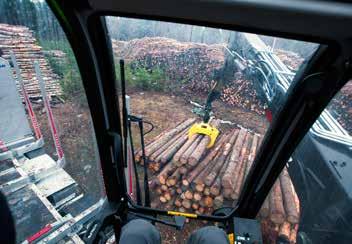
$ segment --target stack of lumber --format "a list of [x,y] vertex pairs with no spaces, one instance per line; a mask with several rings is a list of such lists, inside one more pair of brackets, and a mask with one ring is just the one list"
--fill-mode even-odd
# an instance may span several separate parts
[[134,39],[128,42],[122,42],[115,40],[112,41],[114,52],[116,57],[125,59],[129,62],[134,62],[148,69],[152,69],[157,67],[167,71],[168,78],[179,86],[183,87],[199,92],[208,92],[210,88],[212,80],[214,80],[214,73],[223,67],[225,59],[224,48],[220,45],[208,45],[200,43],[184,42],[180,42],[174,39],[159,37],[148,37],[140,39]]
[[127,42],[123,41],[112,40],[115,57],[119,58],[123,58],[134,67],[143,67],[149,70],[160,68],[164,71],[169,80],[164,82],[171,82],[170,86],[175,93],[178,87],[183,94],[191,91],[193,96],[195,92],[205,95],[209,92],[211,86],[215,80],[223,79],[226,85],[222,92],[221,100],[233,106],[237,106],[260,114],[264,114],[263,106],[257,97],[252,82],[241,77],[235,77],[232,69],[229,75],[225,76],[224,65],[225,67],[225,56],[224,47],[220,45],[208,45],[200,43],[181,42],[167,38],[156,37],[150,38],[135,39]]
[[15,55],[20,68],[25,87],[29,96],[32,98],[37,98],[41,96],[39,85],[35,73],[33,63],[34,61],[38,61],[42,72],[46,87],[47,94],[50,96],[57,96],[62,94],[57,75],[52,70],[48,62],[45,57],[41,47],[37,44],[37,40],[34,38],[33,33],[29,28],[22,26],[17,26],[5,24],[0,24],[0,48],[4,54],[2,57],[10,61],[10,51],[13,51]]
[[[164,131],[147,145],[145,150],[149,167],[153,172],[150,183],[154,193],[152,200],[152,207],[175,209],[184,212],[194,212],[198,214],[210,214],[214,209],[226,206],[233,206],[239,198],[244,182],[252,164],[261,142],[261,136],[253,133],[244,128],[235,128],[226,132],[222,132],[212,148],[207,148],[209,137],[201,135],[195,135],[189,138],[187,134],[190,127],[196,119],[189,119],[179,124],[175,128]],[[277,232],[290,238],[291,232],[296,229],[299,219],[299,202],[286,168],[274,186],[268,198],[263,205],[259,215],[263,223],[269,223],[277,227]],[[136,154],[136,159],[143,163],[140,150]],[[212,120],[211,124],[219,127],[219,120]]]
[[265,114],[264,103],[258,98],[256,90],[253,85],[253,81],[248,80],[243,77],[239,77],[238,79],[234,80],[227,85],[223,90],[221,96],[221,100],[233,106],[238,106],[250,111],[252,111],[258,114],[263,115]]

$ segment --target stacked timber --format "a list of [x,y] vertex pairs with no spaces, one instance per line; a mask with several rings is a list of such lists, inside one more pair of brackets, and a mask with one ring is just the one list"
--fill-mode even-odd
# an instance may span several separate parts
[[[6,59],[10,62],[10,51],[14,51],[18,65],[19,65],[26,90],[30,97],[35,98],[41,97],[39,85],[35,73],[33,63],[34,61],[38,61],[45,83],[47,94],[50,96],[57,96],[62,94],[61,88],[58,81],[58,77],[52,70],[46,58],[45,57],[41,47],[37,44],[38,42],[34,37],[33,33],[29,28],[22,26],[17,26],[5,24],[0,24],[0,48],[3,53],[2,57]],[[21,90],[19,88],[20,93],[21,95]]]
[[[206,136],[197,134],[189,137],[187,132],[196,119],[188,119],[175,127],[165,131],[151,141],[146,147],[146,156],[149,167],[153,172],[150,185],[153,190],[152,207],[174,209],[184,212],[193,212],[199,214],[210,214],[215,209],[225,206],[233,206],[238,201],[245,180],[249,172],[261,143],[261,136],[253,133],[244,128],[234,128],[221,133],[212,149],[207,147],[210,139]],[[297,231],[297,226],[299,222],[299,201],[287,170],[285,168],[261,208],[259,216],[265,229],[269,229],[271,233],[287,237],[289,240]],[[219,120],[213,120],[209,123],[219,128]],[[143,163],[140,150],[136,155],[136,159]]]
[[134,39],[128,42],[123,42],[115,40],[112,41],[114,52],[116,57],[122,58],[135,65],[137,64],[149,70],[156,68],[160,68],[167,71],[167,76],[172,82],[180,87],[189,89],[194,91],[207,93],[210,89],[212,80],[214,80],[214,74],[223,67],[225,58],[224,49],[222,45],[207,45],[202,43],[184,42],[180,42],[174,39],[159,37],[146,37],[139,39]]
[[247,110],[252,111],[256,113],[261,115],[265,114],[264,104],[261,99],[259,99],[255,88],[253,85],[253,81],[248,80],[243,77],[238,77],[234,81],[229,82],[223,90],[220,99],[229,105],[241,107]]
[[233,74],[234,69],[225,78],[225,54],[223,45],[208,45],[200,43],[181,42],[167,38],[156,37],[150,38],[135,39],[127,42],[115,40],[112,40],[113,50],[116,58],[123,58],[134,68],[143,67],[152,72],[155,69],[163,69],[167,77],[168,81],[164,81],[167,88],[169,82],[173,92],[179,90],[184,95],[185,91],[192,92],[192,96],[195,92],[206,95],[213,83],[221,78],[226,85],[222,92],[221,100],[228,104],[246,109],[260,114],[264,114],[263,105],[257,97],[255,90],[251,81]]
[[279,236],[288,240],[292,243],[296,243],[296,237],[298,229],[299,220],[300,212],[300,205],[298,197],[296,193],[289,175],[286,168],[282,172],[272,188],[270,193],[264,203],[259,213],[259,217],[261,220],[262,228],[263,232],[263,236],[268,240],[273,238],[275,240]]

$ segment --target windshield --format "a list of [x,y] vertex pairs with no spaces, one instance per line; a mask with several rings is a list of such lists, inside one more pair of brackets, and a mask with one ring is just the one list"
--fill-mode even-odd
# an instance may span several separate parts
[[[296,73],[314,53],[318,46],[317,44],[206,27],[147,20],[116,17],[106,17],[106,21],[115,59],[117,86],[121,88],[121,68],[119,64],[123,59],[126,84],[127,108],[129,115],[136,116],[144,121],[145,156],[141,147],[140,128],[131,116],[128,147],[129,157],[126,175],[128,190],[132,200],[139,205],[149,205],[148,196],[151,207],[156,208],[211,215],[214,210],[226,206],[234,207],[241,193],[244,182],[270,123],[286,100],[286,92]],[[147,185],[150,193],[144,191]]]

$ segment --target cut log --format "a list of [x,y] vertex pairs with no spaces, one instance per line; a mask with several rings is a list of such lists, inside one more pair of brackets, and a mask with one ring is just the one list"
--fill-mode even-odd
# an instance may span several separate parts
[[193,195],[193,197],[194,201],[198,201],[197,202],[201,200],[202,199],[202,195],[198,192],[195,192]]
[[[154,144],[158,141],[158,139],[162,137],[168,130],[166,130],[162,132],[156,136],[147,143],[145,145],[145,149],[152,146]],[[139,162],[143,163],[142,159],[141,161],[142,154],[142,150],[141,148],[139,149],[135,152],[135,158],[137,162]]]
[[261,208],[259,213],[262,218],[266,218],[268,217],[270,212],[269,202],[268,198],[269,200],[270,193],[269,195],[265,200]]
[[167,201],[167,200],[163,195],[159,197],[160,202],[162,203],[166,203]]
[[168,178],[166,182],[167,186],[170,186],[168,187],[176,185],[177,182],[181,177],[180,169],[176,169],[178,170],[175,170],[173,174],[170,176]]
[[285,213],[284,209],[282,196],[280,184],[278,181],[276,181],[271,192],[270,197],[269,206],[270,204],[270,219],[273,223],[278,224],[282,224],[285,220]]
[[233,198],[231,199],[237,200],[239,197],[242,187],[244,179],[244,175],[246,170],[246,162],[247,164],[246,158],[248,158],[249,152],[249,147],[252,138],[250,134],[248,133],[244,144],[243,145],[239,161],[239,167],[237,167],[239,173],[238,173],[235,185],[235,188],[233,193],[231,197]]
[[161,155],[160,160],[162,164],[164,164],[172,159],[172,158],[176,153],[188,139],[188,135],[183,135],[185,136],[180,137],[172,146]]
[[173,129],[172,129],[166,133],[160,138],[158,139],[156,143],[149,147],[145,149],[146,155],[148,156],[158,149],[163,145],[169,141],[170,139],[183,130],[195,122],[195,118],[191,118],[183,122]]
[[215,209],[219,208],[223,206],[223,203],[224,199],[222,195],[219,195],[214,198],[214,202],[212,203],[214,203],[214,207]]
[[182,206],[186,209],[190,209],[192,204],[192,202],[190,200],[186,199],[185,198],[182,202]]
[[226,143],[223,145],[223,149],[220,156],[219,157],[216,162],[215,166],[208,176],[207,176],[205,180],[205,184],[208,186],[211,186],[214,182],[217,177],[218,176],[221,169],[224,165],[227,157],[230,152],[236,138],[238,134],[238,130],[234,130],[229,136],[225,137],[225,139]]
[[193,181],[207,166],[212,159],[213,161],[213,159],[221,148],[226,138],[225,136],[222,136],[217,142],[213,148],[213,150],[207,154],[207,156],[199,163],[195,169],[194,169],[187,175],[186,180],[189,183],[193,182]]
[[297,210],[296,202],[294,198],[294,194],[295,194],[291,186],[291,180],[286,168],[285,167],[279,177],[279,179],[281,186],[285,211],[287,220],[291,223],[296,225],[299,221],[299,213]]
[[194,135],[186,141],[186,142],[177,152],[173,157],[172,160],[176,165],[181,166],[182,164],[180,160],[181,156],[185,153],[194,142],[196,139],[200,137],[200,135],[196,134],[198,135]]
[[150,155],[149,156],[149,160],[154,161],[159,161],[157,160],[156,160],[162,153],[175,143],[178,139],[183,137],[183,136],[187,135],[187,132],[189,127],[186,127],[186,128],[176,134],[168,141],[162,145]]
[[199,204],[194,202],[193,204],[192,202],[192,208],[193,210],[197,210],[199,208]]
[[174,205],[179,208],[180,207],[182,206],[182,199],[178,197],[175,199]]
[[183,154],[180,159],[181,165],[185,165],[187,163],[188,159],[193,152],[194,152],[198,145],[201,141],[204,136],[203,135],[199,135],[189,147]]
[[161,185],[161,189],[164,193],[165,192],[169,189],[167,185]]
[[170,191],[169,193],[168,191],[164,193],[164,196],[167,201],[170,201],[172,197],[170,193]]
[[209,196],[205,196],[207,197],[204,197],[204,204],[205,206],[211,208],[209,207],[213,207],[213,198]]
[[166,181],[169,175],[170,175],[176,170],[176,166],[172,163],[171,162],[167,164],[157,176],[158,180],[159,180],[160,184],[166,184]]
[[188,167],[187,169],[186,165],[179,167],[179,170],[180,174],[185,175],[188,171]]
[[245,176],[246,178],[252,166],[257,151],[258,145],[259,136],[256,133],[253,137],[252,145],[250,151],[250,155],[249,153],[246,169]]
[[209,187],[205,187],[203,191],[203,194],[206,196],[210,195],[210,188]]
[[299,228],[298,224],[294,224],[293,228],[291,230],[289,238],[290,242],[291,243],[295,243],[297,242],[297,238],[298,228]]
[[234,176],[237,172],[238,175],[238,171],[236,171],[236,167],[237,167],[240,154],[242,147],[243,144],[247,134],[247,130],[246,130],[242,128],[239,133],[232,151],[230,156],[230,160],[229,161],[228,166],[223,176],[222,181],[222,187],[234,190],[234,188],[236,177]]
[[188,189],[185,193],[185,195],[186,199],[191,200],[193,199],[193,193],[189,190]]
[[280,225],[279,232],[279,236],[280,236],[288,240],[289,240],[290,235],[291,231],[291,224],[288,222],[286,221]]

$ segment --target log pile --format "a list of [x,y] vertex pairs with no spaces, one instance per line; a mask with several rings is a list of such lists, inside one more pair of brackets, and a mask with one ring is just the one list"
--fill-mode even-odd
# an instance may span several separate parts
[[259,217],[261,220],[263,235],[265,239],[270,240],[276,240],[278,236],[280,236],[290,241],[290,243],[295,243],[297,234],[300,214],[300,205],[299,200],[292,183],[289,175],[286,168],[282,172],[272,188],[270,193],[264,203],[259,213]]
[[173,39],[158,37],[151,38],[147,37],[140,39],[135,39],[128,42],[122,42],[115,40],[112,41],[114,52],[116,57],[122,57],[128,61],[137,63],[142,66],[148,69],[152,69],[154,67],[159,67],[167,71],[167,75],[169,79],[176,82],[180,86],[185,86],[193,91],[206,92],[210,89],[211,82],[214,78],[214,72],[221,69],[224,63],[224,51],[222,45],[208,45],[200,43],[180,42]]
[[[150,169],[153,173],[149,183],[154,193],[152,197],[152,207],[175,209],[182,212],[193,212],[199,214],[211,214],[214,209],[226,206],[233,206],[239,198],[243,185],[260,145],[262,137],[243,128],[237,128],[221,133],[213,147],[208,150],[209,137],[201,135],[195,135],[189,138],[187,134],[190,127],[196,120],[189,119],[179,124],[174,128],[164,131],[147,145],[145,150]],[[286,168],[275,184],[268,198],[263,205],[259,217],[267,229],[274,230],[269,226],[275,226],[277,234],[285,235],[289,238],[299,221],[299,202]],[[141,151],[136,151],[136,159],[142,164]],[[215,126],[219,127],[219,121],[215,120],[210,122]]]
[[[254,88],[250,81],[236,76],[232,73],[224,78],[225,53],[222,45],[209,45],[198,43],[181,42],[167,38],[156,37],[149,38],[135,39],[127,42],[123,41],[112,40],[115,57],[119,58],[123,58],[128,62],[135,65],[137,64],[150,70],[154,68],[160,68],[164,70],[173,87],[181,88],[182,93],[189,91],[200,93],[204,95],[208,93],[210,88],[214,81],[222,77],[226,85],[222,92],[221,100],[233,106],[238,106],[255,112],[259,114],[264,114],[263,104],[258,99]],[[175,93],[175,88],[171,90]]]
[[[33,33],[29,28],[22,26],[17,26],[5,24],[0,24],[0,48],[4,54],[2,57],[10,61],[10,51],[13,51],[16,57],[19,66],[22,72],[22,78],[23,78],[25,87],[30,97],[35,98],[41,97],[40,89],[35,74],[33,63],[35,60],[39,63],[45,82],[47,94],[50,96],[57,96],[62,94],[61,88],[58,81],[58,76],[54,73],[45,57],[41,47],[37,44],[37,40],[34,38]],[[19,90],[21,94],[20,88]]]
[[264,108],[265,104],[258,98],[256,91],[253,85],[252,81],[248,80],[243,77],[239,77],[231,82],[223,89],[221,96],[221,100],[233,106],[238,106],[250,111],[252,111],[258,114],[263,115],[266,113]]

